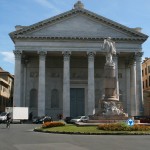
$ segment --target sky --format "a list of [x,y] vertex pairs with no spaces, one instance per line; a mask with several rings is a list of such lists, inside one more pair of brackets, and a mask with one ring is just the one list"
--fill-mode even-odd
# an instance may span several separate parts
[[[77,0],[0,0],[0,67],[14,75],[14,56],[13,52],[14,48],[14,44],[10,38],[8,34],[15,30],[15,26],[18,25],[28,26],[38,22],[49,18],[64,12],[72,9]],[[143,33],[149,36],[150,34],[150,0],[81,0],[84,5],[84,8],[107,18],[114,21],[131,28],[137,27],[141,27]],[[143,57],[150,57],[150,51],[149,53],[150,45],[150,38],[142,45],[144,54]]]

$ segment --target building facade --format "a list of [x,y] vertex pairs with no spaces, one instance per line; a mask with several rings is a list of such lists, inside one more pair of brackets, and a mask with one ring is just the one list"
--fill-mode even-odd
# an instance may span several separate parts
[[13,105],[13,87],[14,79],[13,75],[12,75],[8,72],[4,70],[0,67],[0,112],[1,112],[5,111],[5,107],[9,107]]
[[144,115],[149,116],[150,116],[150,58],[145,58],[145,59],[142,64],[142,71],[143,85],[143,89],[144,103]]
[[142,78],[141,71],[142,43],[146,40],[148,36],[140,32],[138,28],[132,29],[110,20],[85,9],[83,4],[79,0],[72,10],[66,12],[48,19],[29,26],[16,26],[16,31],[9,34],[15,44],[15,48],[14,52],[15,56],[15,74],[14,97],[14,106],[28,106],[33,114],[39,116],[48,114],[54,117],[61,113],[64,117],[68,116],[89,115],[95,114],[100,108],[99,102],[104,96],[104,66],[106,62],[105,58],[106,52],[103,50],[102,45],[105,38],[110,37],[116,44],[117,55],[113,57],[116,67],[116,74],[118,90],[116,92],[117,95],[124,107],[124,111],[131,115],[137,115],[143,112]]

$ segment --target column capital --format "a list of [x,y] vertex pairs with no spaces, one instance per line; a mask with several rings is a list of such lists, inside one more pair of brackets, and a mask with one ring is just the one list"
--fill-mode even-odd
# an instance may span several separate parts
[[128,58],[129,66],[134,65],[135,65],[136,61],[136,57],[134,53],[133,55],[132,55]]
[[87,52],[89,62],[90,60],[94,60],[94,56],[96,55],[96,52]]
[[38,54],[41,56],[46,56],[47,52],[48,51],[38,51]]
[[139,52],[135,53],[135,58],[137,62],[142,62],[142,57],[144,53],[145,52]]
[[138,52],[134,54],[136,55],[134,56],[138,57],[142,57],[144,53],[145,52]]
[[125,65],[127,68],[134,64],[135,62],[135,55],[131,55],[133,56],[128,56],[125,60]]
[[21,59],[22,51],[18,50],[14,50],[13,52],[15,56],[15,59]]
[[66,51],[62,52],[63,55],[64,56],[64,60],[69,60],[70,59],[71,51]]
[[38,51],[39,57],[41,60],[44,60],[46,56],[47,52],[48,51]]

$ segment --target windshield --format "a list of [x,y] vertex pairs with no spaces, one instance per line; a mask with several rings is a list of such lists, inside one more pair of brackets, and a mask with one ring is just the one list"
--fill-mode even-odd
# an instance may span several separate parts
[[6,112],[2,112],[0,115],[1,116],[5,116],[7,113]]

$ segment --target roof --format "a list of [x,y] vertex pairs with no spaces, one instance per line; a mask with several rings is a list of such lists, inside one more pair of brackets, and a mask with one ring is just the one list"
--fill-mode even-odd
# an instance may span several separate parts
[[4,70],[0,67],[0,74],[8,74],[8,76],[11,76],[9,77],[14,78],[14,76],[8,72]]
[[3,85],[7,86],[8,88],[9,84],[6,80],[5,80],[1,78],[0,79],[0,84]]
[[5,72],[7,71],[3,70],[0,66],[0,72]]
[[[124,32],[128,33],[132,35],[132,37],[126,38],[121,39],[124,40],[138,40],[145,41],[148,37],[148,36],[140,32],[139,32],[132,28],[130,28],[116,22],[106,18],[100,15],[94,13],[90,11],[83,8],[83,6],[79,6],[81,7],[76,7],[73,9],[58,15],[47,19],[29,26],[23,27],[22,29],[12,32],[9,34],[11,38],[14,42],[15,39],[34,39],[32,38],[41,39],[98,39],[96,40],[107,38],[105,37],[90,37],[90,34],[89,37],[70,37],[52,36],[39,36],[37,37],[26,35],[26,33],[29,33],[33,31],[44,27],[50,24],[55,23],[62,20],[67,18],[73,15],[81,14],[92,18],[93,19],[99,22],[106,24]],[[117,39],[119,39],[118,37]]]
[[145,58],[142,63],[143,64],[148,63],[146,62],[150,62],[150,58],[149,57],[145,57]]

